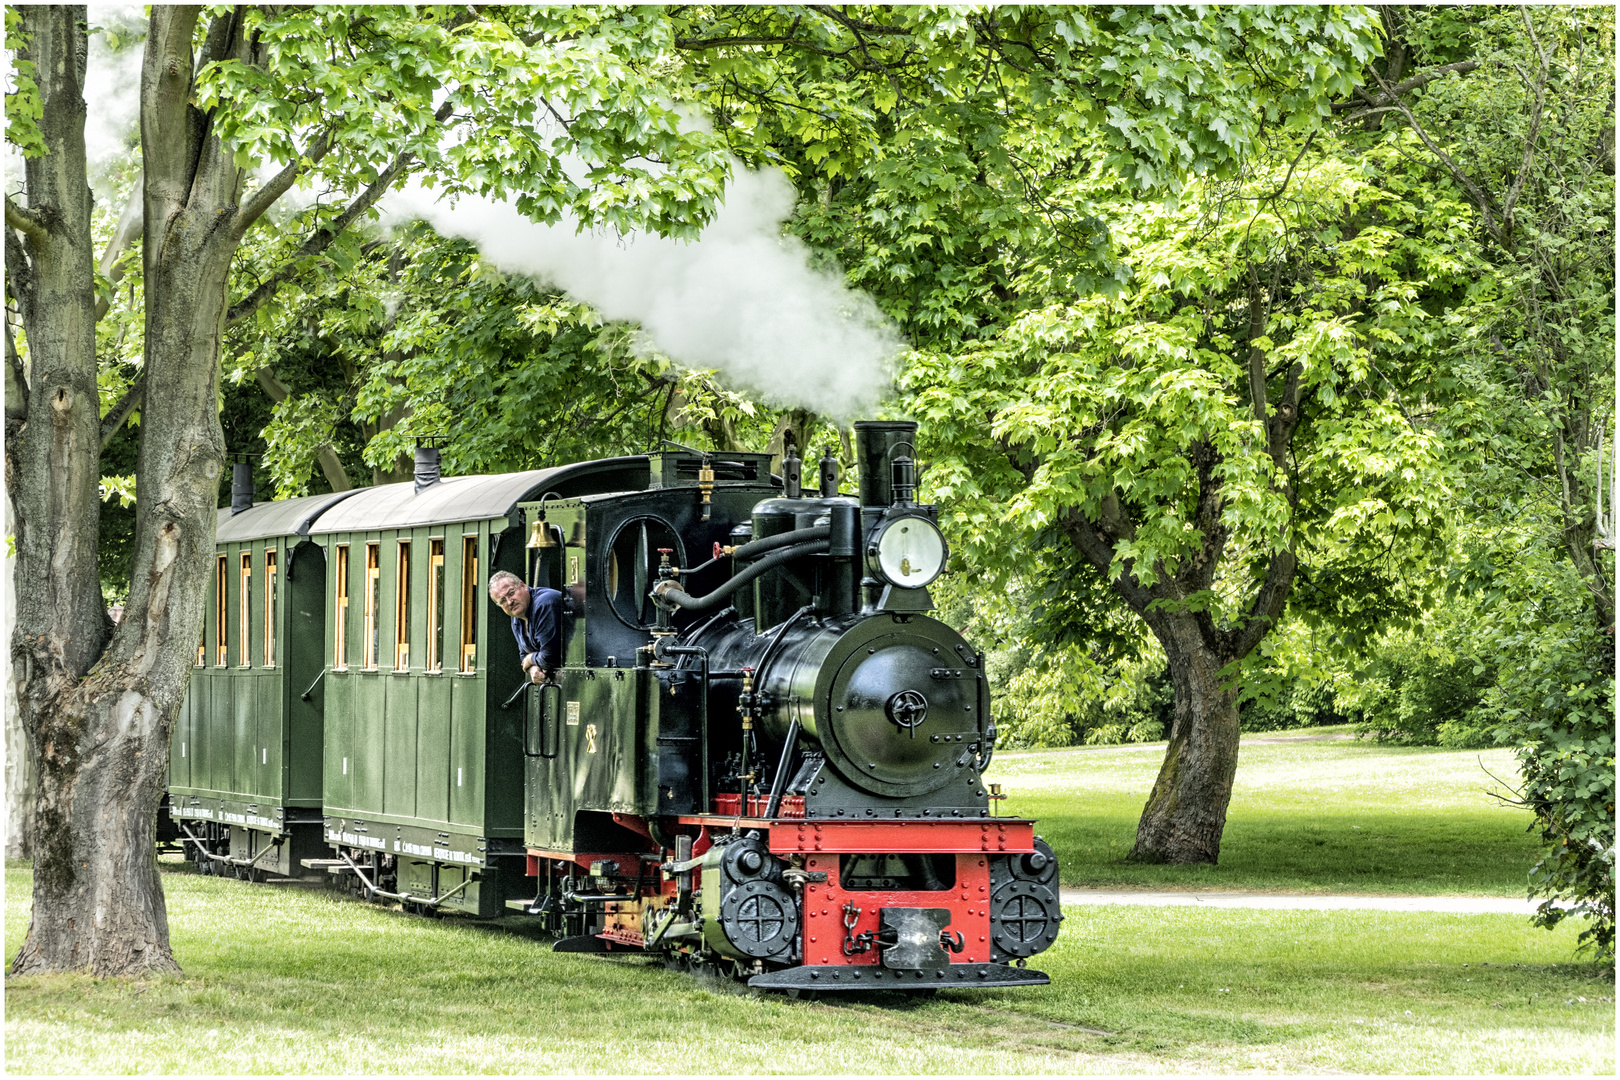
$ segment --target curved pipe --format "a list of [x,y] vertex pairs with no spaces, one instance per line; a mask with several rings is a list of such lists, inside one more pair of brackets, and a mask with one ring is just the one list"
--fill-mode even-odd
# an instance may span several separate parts
[[656,601],[688,611],[700,612],[710,610],[741,587],[767,572],[793,559],[828,552],[829,542],[824,535],[821,539],[776,552],[753,563],[702,598],[694,598],[675,585],[673,581],[659,583],[653,593]]
[[739,546],[731,552],[733,558],[746,560],[780,547],[829,538],[830,524],[805,528],[768,536]]

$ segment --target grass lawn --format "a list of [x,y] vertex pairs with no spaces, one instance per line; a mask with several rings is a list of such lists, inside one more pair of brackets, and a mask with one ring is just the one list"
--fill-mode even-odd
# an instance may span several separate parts
[[1274,735],[1244,736],[1218,867],[1179,867],[1130,864],[1123,861],[1134,840],[1136,825],[1163,758],[1164,744],[1088,750],[999,753],[987,778],[1005,785],[1004,813],[1039,818],[1037,829],[1058,852],[1063,884],[1080,886],[1248,889],[1290,891],[1525,896],[1527,871],[1537,858],[1528,811],[1508,806],[1486,793],[1517,781],[1516,763],[1510,750],[1457,751],[1383,746],[1362,740],[1276,742]]
[[[693,1073],[1026,1073],[1351,1070],[1361,1072],[1609,1072],[1614,1062],[1612,974],[1570,962],[1576,930],[1543,933],[1516,916],[1071,907],[1058,945],[1037,961],[1054,978],[1052,987],[994,992],[949,990],[927,1000],[880,994],[803,1003],[705,982],[648,963],[557,954],[507,921],[500,926],[412,918],[312,888],[254,885],[176,871],[164,874],[174,944],[186,976],[136,983],[65,976],[6,980],[6,1070],[15,1073],[185,1072],[452,1073],[472,1072]],[[5,943],[12,956],[26,931],[31,871],[14,863],[6,871]]]

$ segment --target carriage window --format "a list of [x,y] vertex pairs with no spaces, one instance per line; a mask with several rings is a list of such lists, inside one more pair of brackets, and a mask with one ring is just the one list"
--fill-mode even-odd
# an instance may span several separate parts
[[217,556],[215,591],[216,606],[215,619],[216,666],[226,666],[228,662],[227,635],[228,619],[228,580],[227,557],[222,554]]
[[251,590],[252,564],[251,553],[245,552],[241,553],[240,579],[240,592],[238,661],[241,666],[251,666],[251,656],[249,648],[251,629]]
[[463,540],[461,592],[460,669],[463,673],[476,670],[477,620],[478,607],[477,603],[479,578],[478,567],[478,536],[465,536]]
[[410,615],[410,542],[399,542],[398,549],[396,584],[395,627],[396,631],[394,668],[402,671],[409,669]]
[[445,556],[443,539],[431,539],[429,548],[428,623],[426,670],[439,672],[443,666],[444,598]]
[[335,572],[336,587],[335,606],[334,670],[347,670],[346,637],[347,613],[349,602],[348,561],[349,545],[336,545]]
[[274,666],[276,662],[275,649],[278,594],[278,571],[277,550],[268,548],[265,553],[265,605],[264,628],[264,666]]
[[378,543],[368,543],[366,547],[366,577],[363,620],[363,667],[369,670],[376,669],[379,650],[379,627],[378,614],[380,606],[380,580],[379,547]]

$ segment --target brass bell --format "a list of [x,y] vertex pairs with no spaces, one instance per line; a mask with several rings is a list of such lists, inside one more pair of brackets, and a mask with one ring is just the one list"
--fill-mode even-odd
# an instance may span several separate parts
[[530,549],[541,548],[549,548],[556,545],[542,511],[533,524],[530,536],[525,547]]

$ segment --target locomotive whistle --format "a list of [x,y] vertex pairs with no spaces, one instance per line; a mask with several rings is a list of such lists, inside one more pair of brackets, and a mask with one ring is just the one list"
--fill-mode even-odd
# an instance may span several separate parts
[[698,474],[698,484],[702,497],[702,507],[701,520],[708,523],[711,519],[712,499],[715,477],[709,454],[704,454]]

